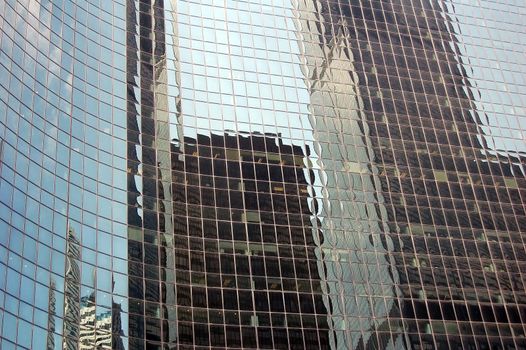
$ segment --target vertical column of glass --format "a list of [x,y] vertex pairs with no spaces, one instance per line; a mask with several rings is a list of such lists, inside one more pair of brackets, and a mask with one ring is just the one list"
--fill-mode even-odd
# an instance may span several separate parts
[[[302,145],[303,154],[310,157],[313,138],[309,120],[308,102],[309,96],[301,72],[291,4],[263,4],[258,1],[214,1],[210,3],[195,1],[178,1],[176,6],[165,6],[167,35],[168,52],[178,52],[167,60],[167,67],[177,67],[177,73],[169,72],[167,77],[169,96],[177,104],[170,104],[170,113],[178,118],[171,119],[171,138],[182,154],[196,145],[183,146],[185,139],[189,142],[213,142],[207,145],[242,162],[244,169],[250,168],[257,159],[250,143],[256,141],[248,135],[266,135],[286,145]],[[219,344],[254,344],[249,335],[260,336],[259,331],[267,337],[261,344],[272,344],[276,347],[285,346],[313,346],[295,341],[294,334],[302,334],[301,325],[286,322],[285,311],[271,305],[270,310],[275,328],[270,331],[257,326],[257,314],[252,315],[251,321],[226,319],[220,322],[229,322],[222,334],[223,338],[191,333],[192,323],[180,322],[185,326],[178,329],[182,340],[187,343],[215,341]],[[237,271],[250,270],[250,266],[233,266],[225,280],[223,296],[235,295],[224,303],[226,315],[241,311],[254,310],[253,299],[246,299],[247,295],[255,295],[254,287],[239,284],[238,291],[226,282],[230,279],[245,281],[246,276],[232,276]],[[250,211],[242,219],[234,214],[226,220],[222,210],[223,230],[247,224],[246,218],[261,217]],[[242,191],[235,180],[229,181],[216,175],[219,193]],[[180,290],[202,292],[202,285],[188,286],[189,280],[175,281],[183,285]],[[233,146],[240,135],[248,136],[248,145]],[[183,321],[192,320],[192,309],[184,307]],[[253,261],[245,256],[233,256],[223,256],[234,261]],[[194,309],[194,318],[203,324],[202,310]],[[193,169],[206,177],[201,186],[205,186],[213,174]],[[229,141],[229,149],[221,151],[219,138]],[[267,277],[280,277],[279,264],[278,269],[268,273]],[[217,203],[230,205],[229,199],[216,198]],[[207,164],[206,155],[187,154],[192,157],[205,157],[200,164]],[[223,247],[232,247],[234,243],[224,238]],[[306,181],[312,182],[311,172],[305,170]],[[288,270],[282,274],[296,277],[294,271]],[[247,147],[241,153],[230,147]],[[196,197],[198,187],[188,187]],[[281,227],[280,234],[287,233],[290,229]],[[324,311],[321,306],[318,311],[322,321]],[[249,253],[248,242],[235,242],[245,246]],[[228,237],[228,232],[219,232],[220,237]],[[272,202],[267,202],[264,207],[272,209]],[[310,159],[305,159],[305,165],[314,164]],[[291,312],[290,320],[300,319]],[[292,293],[287,295],[288,300],[294,300]],[[261,214],[263,218],[273,213],[263,213],[266,209]],[[282,300],[284,294],[274,293]],[[202,235],[198,231],[187,235]],[[301,308],[298,304],[287,309]],[[186,303],[185,294],[179,298]],[[191,219],[179,218],[185,223]],[[323,328],[319,337],[325,337]],[[285,242],[286,238],[280,237],[280,242]],[[246,158],[240,161],[240,153]],[[314,277],[319,271],[311,271]],[[187,305],[193,305],[190,298]],[[265,152],[263,147],[257,152]]]
[[297,34],[301,49],[302,68],[310,94],[310,110],[317,157],[318,182],[315,188],[319,199],[318,215],[323,236],[321,271],[325,271],[326,303],[330,305],[329,322],[332,329],[331,346],[338,349],[343,348],[373,347],[402,349],[406,346],[396,328],[391,330],[389,326],[389,316],[398,314],[398,307],[394,300],[399,274],[391,267],[392,263],[389,253],[392,249],[392,243],[388,235],[387,215],[383,197],[379,195],[380,181],[369,134],[369,127],[364,118],[364,108],[357,71],[354,65],[353,40],[346,17],[341,15],[337,6],[330,17],[329,5],[318,1],[294,1]]
[[57,1],[9,1],[0,3],[0,228],[0,284],[1,324],[0,348],[5,349],[24,348],[75,349],[80,346],[124,349],[126,342],[122,329],[127,329],[126,197],[125,178],[126,161],[124,49],[124,5],[117,1],[96,5],[87,2]]
[[[469,314],[473,331],[463,335],[463,344],[516,348],[524,347],[524,305],[526,301],[524,290],[524,279],[517,274],[526,259],[524,251],[524,238],[521,234],[526,226],[524,193],[520,191],[526,184],[524,163],[526,158],[525,136],[526,116],[524,89],[526,71],[521,52],[526,41],[526,33],[522,25],[524,5],[507,1],[498,4],[490,1],[480,1],[476,6],[458,1],[436,2],[435,7],[448,20],[444,23],[451,38],[450,48],[455,54],[455,62],[464,79],[463,93],[471,100],[470,110],[465,110],[465,121],[470,128],[472,141],[472,149],[466,148],[468,135],[463,127],[460,141],[468,158],[466,167],[457,167],[458,176],[466,179],[463,189],[468,208],[471,227],[466,243],[474,284],[474,291],[469,290],[472,286],[466,282],[464,286],[468,308],[481,310]],[[467,315],[462,315],[462,322],[468,319]],[[456,164],[459,156],[454,151]]]
[[176,340],[174,336],[175,332],[161,319],[166,318],[175,319],[171,310],[165,313],[163,304],[168,300],[173,305],[175,296],[173,288],[167,288],[163,282],[172,282],[167,267],[173,266],[173,255],[169,253],[173,243],[171,177],[171,146],[169,136],[166,49],[165,37],[164,2],[160,1],[140,0],[142,1],[127,1],[127,35],[128,39],[127,52],[127,75],[128,93],[127,97],[128,153],[128,228],[129,248],[130,295],[133,299],[130,318],[130,346],[138,349],[159,344],[163,339],[172,343]]

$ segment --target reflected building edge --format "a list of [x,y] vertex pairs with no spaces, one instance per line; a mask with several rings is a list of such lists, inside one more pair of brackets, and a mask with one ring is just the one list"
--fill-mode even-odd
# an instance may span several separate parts
[[129,324],[130,328],[130,347],[141,349],[163,341],[175,345],[177,332],[173,324],[177,317],[173,306],[174,290],[170,291],[165,288],[165,282],[174,282],[168,269],[173,263],[173,230],[171,182],[171,162],[166,83],[166,62],[163,2],[137,1],[127,1],[127,76],[128,92],[127,96],[128,150],[128,250],[130,282],[129,286],[130,306]]

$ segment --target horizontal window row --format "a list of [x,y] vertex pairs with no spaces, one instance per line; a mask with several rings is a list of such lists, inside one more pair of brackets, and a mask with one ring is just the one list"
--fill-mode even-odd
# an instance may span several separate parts
[[[442,38],[451,35],[446,29],[447,26],[451,27],[453,22],[447,20],[443,15],[439,15],[439,24],[427,19],[423,11],[412,16],[407,10],[399,12],[376,10],[378,18],[374,19],[372,15],[373,12],[366,7],[353,7],[357,12],[353,17],[350,4],[343,4],[329,7],[333,9],[330,11],[327,7],[324,11],[326,22],[321,23],[318,17],[306,15],[302,8],[296,8],[299,16],[313,23],[318,23],[318,26],[307,26],[305,30],[315,30],[324,24],[327,28],[327,32],[330,32],[332,22],[328,12],[331,12],[333,18],[344,19],[351,24],[356,33],[367,30],[371,32],[390,33],[395,34],[397,41],[401,37],[408,47],[413,47],[420,43],[417,39],[424,37],[428,40],[435,38]],[[193,11],[188,14],[179,10],[178,22],[187,25],[198,26],[204,30],[225,29],[243,32],[244,26],[250,26],[255,34],[263,34],[265,20],[275,23],[273,36],[286,38],[285,34],[279,34],[294,30],[302,30],[301,28],[285,27],[286,18],[281,13],[270,15],[263,13],[256,13],[252,11],[229,8],[226,10],[232,19],[226,27],[223,19],[214,20],[211,16],[199,15],[201,6],[193,5]],[[488,40],[478,33],[465,31],[458,40],[474,38],[477,43],[486,43],[487,46],[491,46]],[[456,13],[454,24],[458,26],[459,22],[466,28],[475,28],[469,22],[470,18]],[[490,21],[488,25],[491,31],[491,25],[497,25],[504,26],[515,33],[520,33],[519,27],[513,23],[495,22]],[[389,22],[384,20],[385,12],[399,17],[402,13],[403,18],[393,19]],[[500,41],[505,43],[514,41],[513,35]],[[427,37],[421,32],[427,30],[431,35]],[[357,36],[365,40],[369,39],[367,35]],[[427,11],[431,19],[435,18],[431,11]],[[188,37],[189,33],[182,33],[183,37]],[[215,36],[208,35],[209,40]],[[364,17],[362,11],[369,16]],[[398,6],[389,3],[389,6]],[[510,50],[516,49],[510,46]]]
[[[265,290],[294,290],[309,292],[321,293],[320,283],[340,281],[345,284],[355,279],[359,281],[365,276],[372,279],[367,285],[381,287],[373,282],[375,278],[387,278],[386,274],[390,271],[398,276],[401,284],[418,284],[436,280],[438,285],[453,288],[485,288],[489,286],[495,290],[506,291],[522,292],[523,285],[521,281],[525,274],[511,273],[504,271],[492,271],[493,265],[486,266],[481,270],[467,270],[459,268],[432,267],[419,265],[416,259],[408,265],[398,262],[392,265],[382,264],[355,265],[331,261],[312,261],[304,262],[298,258],[294,261],[288,260],[278,267],[278,261],[250,259],[251,267],[236,269],[234,265],[228,266],[229,258],[231,262],[249,264],[249,259],[226,257],[221,259],[207,256],[206,263],[216,262],[218,266],[208,267],[199,266],[197,262],[192,261],[192,268],[189,262],[177,262],[162,267],[134,262],[129,263],[129,275],[152,281],[159,280],[180,285],[189,284],[212,287],[235,288]],[[523,301],[524,295],[507,293],[505,298],[509,302],[513,302],[513,298],[519,298]],[[117,273],[115,277],[119,288],[122,288],[123,276]],[[108,274],[101,274],[101,287],[108,282],[103,280]],[[327,269],[328,276],[320,277],[322,268]],[[309,264],[311,266],[298,268],[301,263]],[[503,295],[498,295],[495,300],[501,302]],[[443,298],[451,298],[449,291]],[[352,286],[348,286],[350,291],[354,290]],[[428,295],[435,295],[431,291]],[[253,266],[258,263],[262,266]]]
[[305,276],[309,279],[301,279],[296,277],[290,278],[278,276],[257,276],[211,273],[191,271],[187,269],[178,270],[161,269],[160,271],[154,267],[146,265],[142,266],[136,263],[130,263],[130,277],[133,277],[136,284],[141,281],[148,282],[151,287],[157,290],[157,284],[164,291],[168,290],[173,291],[174,286],[186,286],[216,288],[220,288],[232,290],[253,290],[275,292],[286,291],[322,295],[321,282],[314,272],[312,276]]
[[[488,288],[506,291],[520,292],[524,290],[524,284],[520,281],[524,278],[524,274],[513,274],[505,272],[487,272],[474,274],[469,270],[449,269],[445,273],[443,267],[437,268],[396,265],[365,265],[355,266],[339,262],[309,261],[310,267],[298,268],[303,261],[280,261],[278,267],[278,261],[265,261],[265,266],[254,266],[259,262],[255,259],[250,259],[252,267],[236,268],[233,258],[228,261],[228,257],[223,257],[220,261],[220,267],[198,267],[195,262],[191,268],[188,262],[176,263],[175,278],[179,286],[185,284],[221,286],[225,288],[233,288],[271,290],[299,289],[310,292],[311,285],[304,282],[303,279],[319,280],[320,283],[350,281],[354,280],[358,283],[365,278],[375,279],[380,278],[386,279],[389,272],[395,271],[400,284],[421,283],[425,285],[429,284],[443,287],[470,288]],[[130,276],[138,276],[140,280],[144,276],[154,280],[144,279],[152,283],[156,279],[161,278],[157,269],[130,263]],[[249,260],[237,257],[234,261],[238,264],[248,264]],[[326,276],[320,278],[319,264],[328,271]],[[318,293],[320,287],[317,283],[312,290]],[[373,282],[367,282],[367,286],[375,286]],[[161,276],[165,279],[171,276]],[[349,292],[355,289],[350,287]],[[172,279],[175,274],[171,273]],[[297,284],[297,279],[301,279]]]
[[[337,0],[328,0],[326,5],[332,8],[351,7],[355,8],[358,14],[364,9],[367,11],[384,9],[381,12],[393,12],[402,15],[422,15],[422,17],[435,18],[440,21],[444,20],[443,15],[444,9],[426,7],[426,6],[419,3],[403,4],[395,4],[386,0],[371,0],[366,3],[356,4],[352,5],[345,1]],[[259,14],[271,12],[275,17],[279,17],[283,16],[284,10],[290,10],[290,5],[282,3],[262,4],[254,3],[244,0],[240,0],[231,4],[233,8],[244,12],[249,11],[255,12]],[[493,20],[497,22],[504,20],[507,21],[502,23],[513,23],[507,15],[512,13],[514,14],[523,6],[510,2],[504,3],[496,1],[488,1],[476,7],[485,11],[489,11],[500,15],[488,20]],[[203,18],[213,19],[212,13],[197,11],[206,1],[194,0],[189,0],[179,5],[178,9],[183,13],[192,13],[196,16]],[[458,9],[459,20],[471,18],[477,18],[477,13],[473,13],[471,10],[474,6],[469,0],[460,0],[456,6]],[[175,10],[170,7],[164,7],[165,11],[170,12]],[[155,4],[152,7],[160,11],[162,8]],[[299,11],[311,12],[310,10],[298,8]],[[103,11],[112,12],[106,9]],[[341,10],[334,10],[337,12]]]
[[[133,289],[142,293],[142,281],[146,283],[158,293],[159,280],[175,280],[178,286],[187,285],[244,289],[266,291],[302,291],[306,293],[321,294],[321,284],[339,282],[344,287],[339,287],[354,295],[367,295],[371,293],[354,288],[366,286],[372,290],[378,290],[373,294],[392,293],[388,292],[390,284],[382,285],[370,282],[358,283],[366,276],[371,279],[383,278],[387,280],[387,275],[390,271],[396,275],[399,280],[400,288],[404,285],[416,285],[412,288],[422,288],[422,285],[433,285],[439,288],[451,288],[458,293],[468,293],[478,291],[481,300],[487,300],[488,287],[492,290],[500,290],[504,293],[491,299],[498,303],[524,300],[524,287],[521,281],[523,274],[493,273],[474,274],[469,271],[452,269],[445,273],[443,268],[437,269],[422,267],[367,265],[362,265],[351,269],[343,264],[331,262],[316,262],[311,267],[311,274],[297,275],[289,268],[294,268],[291,262],[273,270],[271,263],[266,267],[269,273],[258,275],[250,274],[241,269],[236,275],[234,269],[224,269],[220,275],[218,270],[212,269],[206,273],[202,270],[191,271],[186,267],[174,270],[161,269],[162,276],[157,268],[146,265],[142,266],[136,263],[130,263],[130,275],[140,289]],[[323,278],[319,276],[318,265],[322,264],[329,274]],[[431,292],[422,294],[419,290],[418,297],[428,295],[431,300],[436,293]],[[443,298],[452,299],[451,294],[444,294]],[[244,259],[236,259],[241,263],[249,263]],[[171,285],[162,283],[163,290]],[[350,284],[353,279],[357,282]]]
[[[303,215],[290,213],[285,215],[281,212],[236,210],[227,205],[222,205],[223,209],[231,208],[234,212],[231,220],[229,215],[223,218],[235,223],[252,225],[249,230],[241,228],[234,231],[224,225],[231,225],[226,221],[220,221],[224,227],[216,233],[215,231],[203,231],[200,218],[202,218],[201,207],[188,207],[192,211],[187,212],[187,208],[175,208],[173,213],[178,217],[185,217],[189,215],[191,226],[184,225],[178,228],[177,234],[211,238],[245,240],[256,241],[263,239],[267,241],[275,241],[274,234],[260,231],[259,224],[267,225],[316,228],[318,225],[317,220],[327,217],[322,213],[315,216],[307,214]],[[526,228],[526,218],[519,216],[505,216],[475,211],[459,210],[446,210],[423,207],[407,207],[400,205],[383,207],[386,211],[388,222],[409,223],[416,228],[419,224],[427,225],[449,226],[448,229],[453,230],[472,228],[478,231],[483,230],[490,232],[511,232],[511,234],[521,232]],[[135,227],[156,230],[160,221],[159,212],[128,207],[129,224]],[[386,222],[374,215],[369,221],[358,218],[359,208],[349,207],[347,212],[331,216],[332,220],[338,220],[342,218],[357,220],[366,225],[374,227],[378,223]],[[276,239],[286,239],[285,243],[290,242],[290,235],[286,233],[285,235],[278,235]],[[205,217],[215,219],[213,212]],[[398,232],[399,228],[395,228],[393,232]],[[132,239],[141,240],[140,236]],[[503,238],[504,243],[510,239]],[[515,234],[510,238],[515,239]],[[302,239],[302,235],[296,238]]]
[[[376,155],[375,160],[381,170],[379,176],[391,176],[403,179],[409,177],[422,180],[427,179],[442,182],[470,184],[474,186],[505,187],[516,190],[525,181],[518,177],[514,178],[511,171],[515,170],[522,173],[522,167],[519,162],[520,157],[487,157],[480,159],[474,154],[469,158],[477,161],[466,164],[466,158],[472,150],[467,148],[457,148],[439,151],[436,145],[428,144],[429,149],[404,150],[394,149],[386,137],[379,137],[380,145],[373,147]],[[232,153],[232,155],[225,156],[225,149],[214,148],[214,157],[202,157],[195,155],[185,155],[184,160],[172,161],[173,180],[182,184],[192,180],[191,184],[198,185],[198,173],[210,186],[214,185],[210,180],[214,177],[219,181],[222,177],[247,178],[244,182],[249,185],[254,181],[281,181],[294,183],[309,181],[314,174],[308,175],[304,172],[313,167],[308,157],[296,156],[293,165],[284,160],[274,163],[268,160],[278,155],[261,153],[258,158],[243,161],[235,150],[226,149],[226,154]],[[347,172],[368,175],[373,173],[369,166],[370,160],[358,158],[356,162],[343,162],[341,169],[324,169],[330,173],[335,170],[339,173]],[[155,178],[154,161],[159,158],[147,153],[152,149],[143,147],[143,164],[140,174]],[[168,159],[180,156],[178,152],[169,153],[165,152],[164,156]],[[131,162],[127,172],[134,173],[134,166],[141,164]],[[331,160],[331,154],[327,152],[321,158]],[[329,147],[330,144],[320,143],[322,147]],[[450,155],[453,150],[459,151]],[[356,148],[357,152],[363,148]]]
[[[513,153],[498,153],[481,156],[479,152],[478,142],[472,142],[473,146],[459,145],[457,146],[448,141],[459,138],[463,133],[453,132],[445,133],[435,128],[419,128],[413,124],[410,131],[402,125],[388,123],[381,122],[376,123],[370,136],[375,136],[372,140],[375,153],[379,156],[391,149],[396,155],[415,154],[444,160],[451,156],[474,159],[485,161],[507,163],[518,162],[520,155]],[[294,150],[294,157],[291,149],[282,148],[280,153],[276,150],[265,150],[265,148],[275,148],[267,144],[240,144],[235,143],[228,145],[225,149],[224,144],[210,147],[209,140],[203,140],[198,144],[185,144],[183,154],[173,148],[171,153],[156,157],[159,158],[184,154],[184,160],[172,161],[172,171],[185,165],[189,167],[195,167],[199,165],[204,169],[215,168],[212,164],[222,164],[221,160],[233,165],[239,164],[243,167],[247,164],[253,163],[257,166],[265,166],[271,169],[278,167],[291,173],[291,168],[312,168],[311,162],[315,157],[304,154],[304,149]],[[367,153],[367,148],[352,144],[349,146],[357,150],[356,162],[370,163],[371,159],[361,156]],[[472,174],[473,177],[484,179],[484,183],[492,185],[499,185],[491,180],[491,175],[480,174],[482,175]],[[341,147],[334,138],[334,143],[322,141],[315,141],[323,148]],[[331,159],[334,154],[328,150],[326,154],[322,154],[322,158]],[[213,135],[213,130],[202,130],[203,134],[209,133]],[[522,178],[517,177],[516,181],[524,182]],[[384,135],[377,134],[379,130],[383,130]],[[501,176],[493,175],[496,181]],[[460,175],[470,176],[460,171]],[[451,128],[457,128],[457,125],[450,125]],[[481,133],[472,134],[478,137]],[[307,154],[310,146],[306,146]],[[510,173],[506,175],[506,177],[512,177]],[[304,144],[308,140],[302,140]],[[315,140],[310,140],[314,144]]]
[[[390,324],[394,331],[404,326],[408,332],[417,332],[417,324],[426,324],[422,320],[444,320],[442,321],[433,321],[433,325],[437,327],[438,333],[446,333],[442,327],[444,323],[448,325],[448,333],[455,334],[461,329],[465,330],[463,334],[479,334],[475,329],[484,329],[484,327],[497,327],[507,333],[512,329],[519,335],[524,335],[524,330],[517,312],[513,311],[516,318],[511,323],[505,313],[499,315],[497,320],[490,308],[478,305],[470,305],[469,308],[460,304],[446,306],[446,304],[424,307],[422,314],[409,316],[404,315],[400,318],[389,318],[377,317],[381,322],[385,322],[385,326],[388,330]],[[158,318],[159,309],[155,308],[154,304],[150,304],[153,310],[157,310],[157,314],[149,317],[147,309],[146,319],[152,322],[160,322],[173,321],[185,322],[204,323],[210,325],[216,324],[237,325],[260,327],[270,326],[278,328],[282,327],[293,328],[317,328],[322,330],[328,328],[327,321],[328,316],[323,314],[317,316],[309,314],[281,313],[277,311],[266,312],[260,311],[244,312],[215,309],[192,308],[184,306],[172,307],[164,308],[164,312],[170,317],[162,319]],[[376,316],[372,315],[353,316],[358,320],[365,321]],[[402,301],[402,307],[409,305],[411,301]],[[142,304],[137,304],[140,308],[136,312],[143,313]],[[138,316],[133,313],[129,317],[138,320]],[[448,311],[447,318],[443,319],[442,315]],[[410,319],[416,319],[416,322]]]
[[[261,232],[259,227],[254,227],[258,232],[257,236],[245,235],[245,224],[240,224],[239,231],[234,235],[230,224],[225,222],[223,228],[219,227],[218,232],[214,222],[204,221],[206,229],[197,230],[198,234],[190,235],[184,230],[173,235],[169,233],[169,237],[145,230],[143,235],[142,231],[130,227],[129,234],[130,242],[137,246],[140,252],[144,250],[157,254],[158,249],[165,255],[174,247],[188,253],[211,254],[215,253],[254,256],[306,257],[306,250],[310,259],[318,259],[322,257],[314,257],[316,248],[324,238],[323,230],[319,231],[312,231],[292,230],[285,226],[276,228],[272,226],[264,227]],[[446,260],[454,256],[457,265],[461,266],[469,261],[471,266],[481,266],[481,264],[497,264],[495,269],[499,270],[505,260],[509,264],[518,264],[522,271],[526,265],[522,240],[518,235],[513,243],[493,241],[488,238],[490,233],[480,232],[480,236],[474,237],[470,234],[464,238],[438,237],[433,232],[424,234],[423,230],[419,227],[415,227],[412,234],[380,233],[369,233],[363,237],[381,235],[393,245],[394,251],[389,252],[395,256],[403,252],[407,256],[420,256],[424,259],[431,258],[431,265],[442,264],[442,260],[433,261],[437,257]],[[322,246],[325,259],[335,259],[339,261],[350,261],[349,256],[357,252],[352,246],[350,241],[347,248],[326,243]],[[362,248],[361,255],[374,255],[375,249]],[[333,237],[345,237],[344,233],[336,231]],[[143,248],[140,242],[145,242]]]
[[[271,226],[263,227],[263,238],[267,237],[272,239],[264,240],[248,240],[244,238],[233,240],[216,239],[215,233],[217,229],[214,222],[204,222],[206,230],[212,229],[213,234],[197,237],[181,233],[174,236],[170,232],[168,240],[164,234],[160,235],[151,231],[141,231],[130,228],[129,238],[136,244],[146,243],[144,249],[160,250],[163,255],[168,254],[175,247],[184,254],[237,254],[250,256],[283,257],[309,258],[315,260],[324,256],[328,259],[334,259],[338,261],[350,261],[349,256],[357,252],[349,244],[348,248],[339,247],[323,244],[323,255],[317,256],[317,250],[322,248],[312,240],[318,237],[323,238],[323,231],[319,232],[309,231],[305,232],[300,229],[293,231],[286,227],[281,231]],[[513,243],[492,241],[490,237],[491,232],[478,232],[479,236],[475,237],[471,233],[463,239],[460,235],[456,238],[447,236],[439,238],[432,232],[433,236],[426,234],[413,228],[413,234],[379,233],[394,246],[389,254],[395,257],[414,257],[427,261],[429,266],[439,266],[443,264],[452,263],[450,267],[459,266],[471,266],[465,269],[472,269],[483,270],[482,265],[486,266],[493,265],[496,271],[508,269],[512,272],[526,272],[526,260],[515,259],[515,253],[522,257],[523,243],[519,235]],[[360,254],[365,256],[374,255],[377,250],[373,249],[362,248]],[[473,257],[464,256],[468,250],[476,253]],[[276,234],[279,239],[275,241]],[[475,252],[484,253],[480,255]]]
[[[524,211],[520,205],[522,196],[520,186],[524,182],[519,179],[511,178],[495,179],[494,185],[505,185],[501,188],[483,184],[479,176],[472,174],[451,172],[440,170],[429,170],[404,167],[391,166],[379,166],[379,174],[384,198],[391,201],[385,205],[406,205],[464,211],[474,211],[497,215],[514,215],[518,218],[524,216]],[[194,213],[201,211],[195,205],[203,208],[203,214],[215,216],[207,207],[212,206],[218,209],[225,208],[232,208],[252,210],[273,211],[272,206],[283,207],[288,206],[291,214],[300,212],[309,213],[308,201],[314,198],[321,198],[322,186],[295,182],[290,179],[283,181],[237,178],[196,173],[172,172],[173,200],[187,204],[190,211]],[[338,178],[352,178],[356,186],[345,189],[355,193],[357,202],[375,202],[370,195],[378,192],[368,180],[373,181],[373,173],[350,173],[342,169],[341,172],[325,172],[333,182]],[[157,179],[153,178],[143,178],[141,192],[144,209],[154,209],[157,205]],[[326,185],[328,189],[337,188],[331,181]],[[136,182],[135,176],[129,175],[129,181]]]
[[443,301],[467,303],[484,303],[489,305],[490,303],[499,304],[508,304],[511,308],[513,304],[519,306],[523,304],[526,299],[526,293],[519,291],[514,292],[510,291],[502,291],[497,289],[477,288],[468,287],[460,288],[453,286],[445,286],[447,287],[418,284],[418,281],[412,281],[408,284],[397,285],[400,294],[396,294],[398,298]]
[[[427,94],[414,87],[419,81],[412,83],[406,80],[407,89],[399,90],[362,85],[358,87],[361,97],[367,102],[374,101],[374,112],[395,113],[432,119],[443,119],[444,115],[463,123],[473,123],[473,117],[469,116],[468,111],[475,109],[470,99],[460,96],[456,92],[452,93],[448,97],[437,95],[434,90]],[[287,111],[295,114],[306,109],[310,105],[314,107],[323,106],[318,102],[301,101],[293,102],[289,99],[282,101],[278,98],[272,98],[263,92],[271,88],[278,94],[284,83],[257,85],[253,83],[247,83],[254,86],[247,91],[245,82],[233,80],[240,87],[236,90],[238,109],[248,105],[240,98],[244,96],[249,99],[244,101],[257,103],[256,108],[278,112]],[[205,117],[215,120],[223,119],[224,114],[220,113],[220,108],[225,110],[232,109],[233,104],[229,99],[225,100],[219,92],[214,93],[203,86],[202,90],[185,90],[183,108],[186,112],[187,126],[193,126],[189,122],[198,123],[190,118],[194,116]],[[513,104],[517,105],[524,104],[520,101],[510,101],[503,103],[485,103],[485,111],[491,114],[502,113],[504,107],[509,110],[513,108]],[[342,98],[349,98],[352,93],[334,93]],[[393,104],[398,106],[404,103],[408,105],[403,109],[393,110]],[[301,86],[294,86],[286,89],[303,91]],[[192,79],[200,78],[209,80],[206,76],[194,75]],[[240,115],[241,122],[248,122],[247,116]],[[157,95],[162,100],[172,98],[167,96]],[[153,107],[154,100],[144,105]],[[261,120],[253,116],[252,121]],[[502,136],[514,138],[506,133]],[[382,86],[388,86],[387,82]],[[208,105],[203,108],[202,104]],[[431,107],[431,114],[428,113]],[[507,95],[502,96],[507,99]],[[463,109],[467,113],[462,113]]]
[[[402,167],[398,168],[382,166],[379,176],[383,192],[384,199],[389,200],[385,205],[405,205],[465,211],[476,211],[501,216],[505,214],[520,217],[525,215],[521,205],[521,194],[518,183],[515,178],[504,178],[502,183],[496,183],[507,186],[502,188],[474,183],[473,177],[460,173],[451,173],[441,170],[419,170],[416,175],[413,168]],[[322,186],[295,183],[290,179],[285,179],[287,182],[244,179],[176,172],[172,178],[173,201],[188,204],[188,209],[195,213],[194,205],[209,206],[254,210],[271,211],[288,206],[291,213],[309,212],[309,200],[316,198],[322,199]],[[373,185],[374,175],[365,173],[350,173],[342,169],[341,172],[324,172],[330,181],[325,188],[354,192],[355,202],[376,203],[372,195],[379,192]],[[142,193],[154,206],[156,199],[155,179],[145,178]],[[353,186],[346,188],[336,187],[336,179],[348,179],[353,179]],[[143,206],[147,209],[151,209],[145,200]]]
[[142,348],[146,337],[148,348],[161,346],[161,340],[174,344],[183,349],[204,349],[210,346],[222,347],[226,345],[228,349],[239,348],[255,348],[259,346],[263,348],[290,348],[289,341],[293,348],[310,349],[318,349],[328,343],[328,331],[313,332],[311,328],[304,331],[297,328],[278,328],[274,329],[263,327],[257,329],[253,327],[225,326],[208,326],[204,324],[180,322],[177,326],[167,323],[163,325],[164,332],[161,332],[161,324],[153,321],[149,324],[144,325],[142,320],[133,320],[133,330],[130,334],[129,344],[135,348]]

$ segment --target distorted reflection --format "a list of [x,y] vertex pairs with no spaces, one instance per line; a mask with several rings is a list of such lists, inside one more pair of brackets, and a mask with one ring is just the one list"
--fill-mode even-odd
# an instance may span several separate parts
[[[388,316],[399,317],[399,311],[394,299],[398,275],[387,253],[392,247],[389,231],[383,197],[376,195],[381,189],[377,168],[374,162],[374,152],[369,136],[369,127],[364,116],[364,104],[359,87],[361,83],[356,70],[351,37],[346,19],[326,26],[323,22],[328,21],[329,10],[317,1],[292,1],[295,5],[296,28],[302,49],[303,70],[310,95],[310,111],[312,115],[319,178],[317,183],[318,209],[316,214],[321,226],[323,259],[320,263],[320,271],[325,271],[326,304],[331,306],[329,314],[329,323],[334,331],[331,335],[331,346],[336,349],[378,348],[399,349],[405,348],[403,337],[396,333],[402,327],[392,322],[392,334],[380,332],[388,329]],[[342,15],[335,12],[333,16]]]
[[[63,349],[77,349],[79,345],[82,348],[112,349],[125,350],[124,344],[121,337],[124,335],[121,324],[121,305],[111,301],[111,308],[104,307],[110,300],[97,300],[97,294],[105,299],[109,299],[107,294],[89,290],[86,295],[81,296],[81,282],[82,278],[79,263],[81,258],[79,242],[73,229],[69,228],[66,243],[66,272],[64,282],[64,293],[65,297],[63,313],[61,310],[64,321],[64,337]],[[50,288],[49,301],[49,314],[50,330],[48,334],[47,349],[54,349],[55,340],[51,333],[55,330],[56,299],[55,301],[54,282]],[[96,275],[93,269],[93,274],[87,278],[95,279]],[[83,269],[82,274],[89,273],[90,270]]]
[[[117,0],[98,4],[84,2],[16,1],[0,2],[0,155],[0,197],[1,253],[0,276],[6,276],[6,288],[0,287],[1,300],[9,294],[2,313],[3,325],[0,340],[0,348],[77,349],[82,335],[82,307],[80,302],[88,285],[95,294],[99,286],[110,295],[112,270],[126,277],[126,256],[118,249],[112,251],[114,237],[125,245],[126,219],[123,215],[126,209],[124,180],[126,155],[125,104],[123,92],[127,89],[124,74],[125,42],[120,35],[125,29],[125,2]],[[92,270],[97,270],[110,280],[100,279],[94,284]],[[117,297],[126,313],[125,291]],[[111,349],[111,342],[104,340],[100,346]]]
[[[473,101],[472,110],[473,119],[477,126],[478,139],[482,147],[482,156],[490,164],[503,164],[507,176],[519,175],[526,176],[524,165],[526,154],[526,136],[524,132],[526,125],[526,101],[522,96],[521,88],[524,81],[524,72],[520,71],[519,65],[523,62],[523,53],[516,50],[526,39],[526,34],[522,31],[523,17],[517,12],[508,12],[504,5],[501,9],[488,0],[481,1],[477,17],[473,17],[472,8],[458,1],[451,0],[439,3],[440,9],[448,17],[447,25],[453,39],[450,44],[451,49],[460,57],[459,62],[467,79],[464,89]],[[504,162],[498,159],[505,158]],[[500,40],[506,38],[505,42]]]

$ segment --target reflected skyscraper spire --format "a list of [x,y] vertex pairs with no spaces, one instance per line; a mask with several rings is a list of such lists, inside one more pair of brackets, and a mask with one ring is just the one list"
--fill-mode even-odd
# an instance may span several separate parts
[[[81,276],[79,264],[82,261],[80,243],[75,234],[74,230],[69,228],[66,244],[66,273],[64,281],[65,298],[63,311],[59,313],[64,316],[64,333],[67,335],[62,342],[62,349],[111,349],[124,350],[124,345],[122,339],[123,333],[121,319],[122,306],[112,301],[112,308],[102,312],[97,309],[97,299],[95,291],[91,291],[86,295],[81,295]],[[50,330],[47,341],[47,349],[55,349],[55,343],[53,335],[56,314],[55,283],[52,283],[49,296],[49,320]],[[96,274],[91,277],[95,285]]]
[[55,341],[54,337],[55,327],[55,309],[56,305],[55,288],[55,283],[52,281],[50,284],[48,299],[48,303],[49,307],[48,312],[48,331],[46,341],[46,350],[55,350]]
[[64,307],[64,332],[66,335],[66,340],[63,344],[63,349],[68,350],[76,349],[79,341],[81,317],[80,310],[80,271],[79,267],[80,253],[79,242],[76,237],[74,230],[70,228],[67,235],[66,242],[66,271],[64,283],[64,292],[65,296]]

